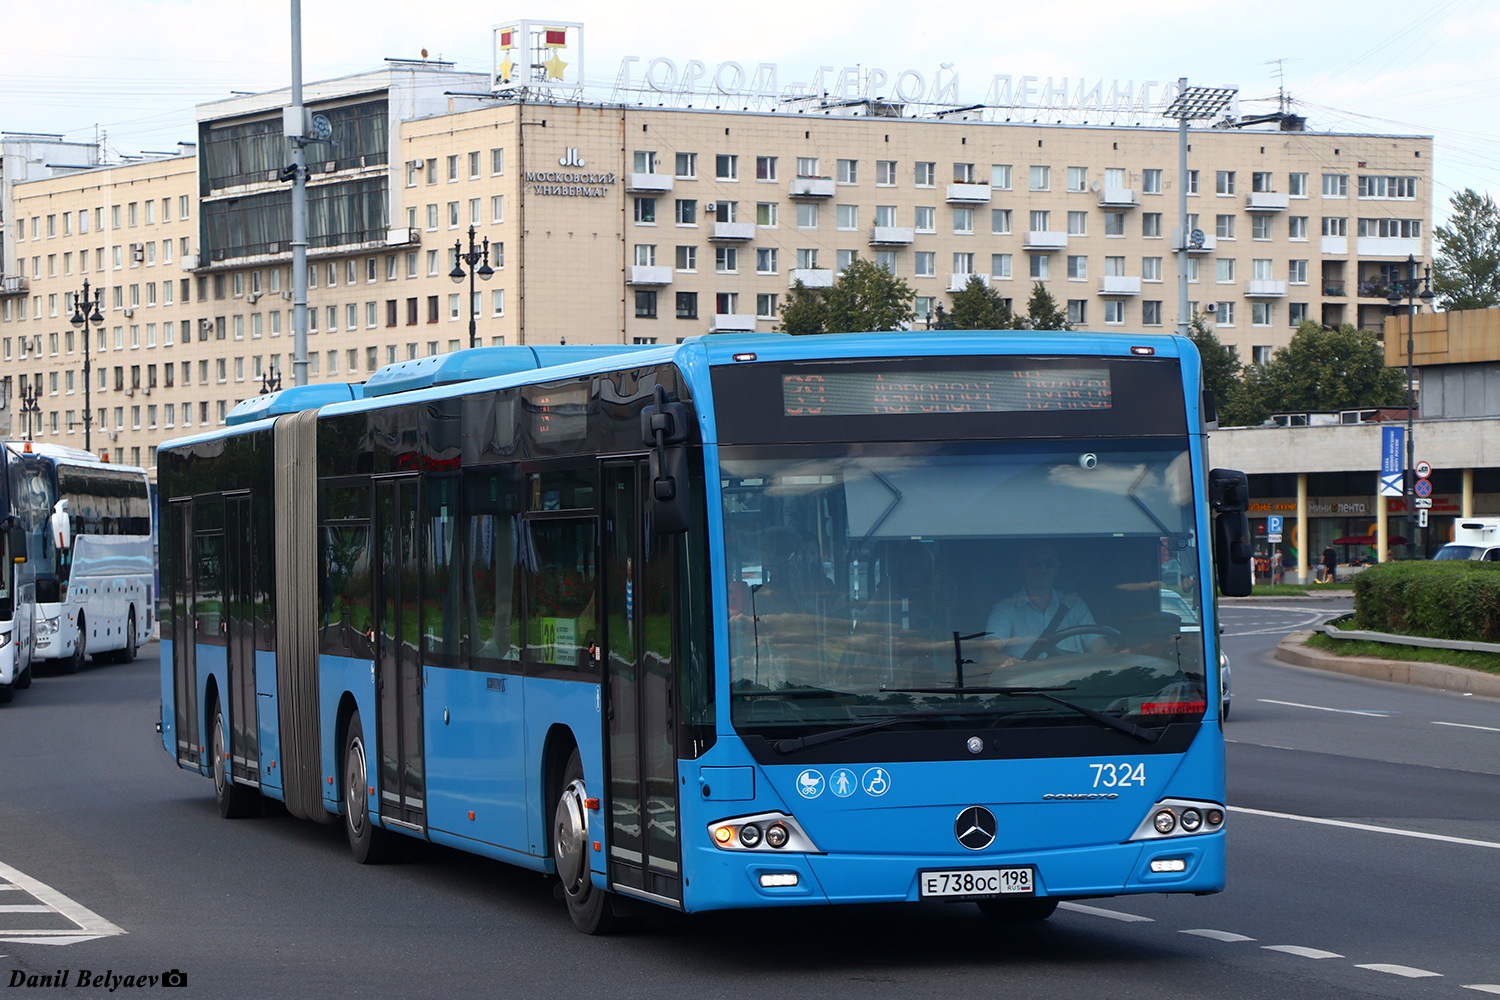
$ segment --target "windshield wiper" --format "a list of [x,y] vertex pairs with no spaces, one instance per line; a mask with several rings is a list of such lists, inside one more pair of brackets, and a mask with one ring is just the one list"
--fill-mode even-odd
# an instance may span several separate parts
[[783,755],[814,747],[836,742],[889,726],[901,721],[905,721],[910,716],[902,714],[885,717],[869,723],[827,731],[813,735],[781,740],[772,744],[773,751]]
[[1071,686],[1039,687],[1009,687],[943,688],[909,688],[893,689],[881,688],[882,692],[926,694],[1033,696],[1047,700],[1070,709],[1102,726],[1124,733],[1149,745],[1159,741],[1163,731],[1147,730],[1121,719],[1057,697],[1050,692],[1075,690]]
[[[837,742],[890,726],[899,722],[959,715],[980,715],[1003,714],[993,707],[972,705],[968,706],[955,706],[894,713],[863,724],[831,730],[816,734],[777,741],[771,745],[777,753],[788,754],[809,748]],[[1016,687],[1012,688],[965,689],[969,692],[1020,694],[1028,694],[1054,690],[1073,690],[1067,687],[1052,688]],[[955,688],[916,689],[891,689],[881,688],[882,692],[909,693],[953,693]]]

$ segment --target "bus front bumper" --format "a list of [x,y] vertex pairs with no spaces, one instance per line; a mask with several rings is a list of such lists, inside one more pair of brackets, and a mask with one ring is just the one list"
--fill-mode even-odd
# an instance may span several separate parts
[[[787,905],[911,902],[937,898],[921,894],[922,872],[976,872],[1021,866],[1034,869],[1036,897],[1089,898],[1142,893],[1213,893],[1225,886],[1224,832],[1201,836],[1042,851],[913,857],[909,855],[795,854],[722,850],[711,846],[694,848],[686,909],[696,910]],[[959,902],[974,896],[939,900]]]

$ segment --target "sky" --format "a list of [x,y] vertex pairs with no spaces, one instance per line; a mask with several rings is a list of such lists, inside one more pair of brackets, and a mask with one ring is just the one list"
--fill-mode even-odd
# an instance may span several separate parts
[[[407,0],[302,0],[303,74],[307,82],[378,68],[385,57],[448,59],[461,70],[489,71],[492,25],[519,17],[576,21],[586,25],[586,81],[606,97],[624,56],[705,62],[778,63],[781,81],[808,80],[822,65],[916,69],[929,79],[945,63],[959,76],[959,97],[978,104],[995,74],[1112,81],[1189,79],[1193,84],[1240,87],[1242,114],[1274,110],[1282,86],[1311,130],[1432,135],[1435,139],[1433,209],[1438,223],[1446,216],[1449,197],[1468,187],[1500,197],[1500,1],[1436,0],[1419,7],[1406,0],[1331,0],[1221,4],[1165,0],[1139,5],[1110,0],[1035,0],[1031,4],[926,4],[877,0],[849,6],[765,0],[757,4],[708,5],[696,0],[659,0],[632,4],[591,0],[502,8],[469,0],[448,0],[433,7]],[[87,142],[102,132],[111,156],[169,150],[193,138],[196,103],[289,85],[290,0],[72,0],[59,9],[38,1],[12,4],[0,42],[0,131],[45,132]]]

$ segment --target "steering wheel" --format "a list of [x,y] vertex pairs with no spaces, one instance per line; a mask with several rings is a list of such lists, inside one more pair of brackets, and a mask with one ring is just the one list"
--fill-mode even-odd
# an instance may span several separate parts
[[1080,635],[1093,634],[1117,638],[1122,634],[1117,629],[1104,625],[1093,623],[1063,628],[1049,634],[1039,636],[1021,658],[1025,660],[1034,660],[1050,650],[1055,650],[1058,643],[1063,640]]

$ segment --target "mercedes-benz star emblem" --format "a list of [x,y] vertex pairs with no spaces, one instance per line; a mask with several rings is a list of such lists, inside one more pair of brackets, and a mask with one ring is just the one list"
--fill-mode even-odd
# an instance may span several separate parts
[[995,839],[998,827],[996,817],[989,809],[979,806],[972,806],[963,810],[956,819],[954,827],[956,838],[961,845],[970,850],[978,851],[989,847]]
[[982,752],[984,748],[984,743],[983,739],[977,736],[971,736],[967,741],[967,748],[971,754],[978,754]]

